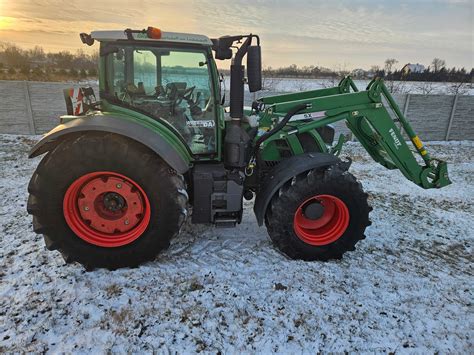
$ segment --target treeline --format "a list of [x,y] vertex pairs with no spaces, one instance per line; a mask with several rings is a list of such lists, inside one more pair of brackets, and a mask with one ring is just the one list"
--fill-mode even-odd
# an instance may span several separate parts
[[309,78],[325,78],[338,77],[346,75],[350,73],[349,71],[342,69],[334,69],[332,70],[327,68],[316,66],[307,66],[299,67],[295,64],[285,67],[281,67],[277,68],[267,67],[263,69],[263,76],[272,77],[276,77]]
[[392,72],[386,73],[383,70],[380,74],[379,72],[380,76],[384,77],[388,80],[405,81],[418,81],[441,82],[449,82],[466,83],[473,82],[474,73],[474,69],[471,69],[468,73],[465,68],[448,68],[442,67],[439,71],[435,71],[431,68],[427,68],[421,72],[410,72],[406,73],[401,70],[396,70]]
[[81,50],[74,53],[67,51],[63,51],[52,53],[46,53],[40,45],[33,48],[34,49],[25,50],[15,45],[7,43],[0,43],[0,80],[26,80],[49,81],[58,81],[88,79],[96,79],[98,75],[97,65],[98,61],[98,53],[88,54]]
[[276,68],[268,67],[263,70],[263,77],[273,77],[310,78],[316,79],[327,78],[338,78],[349,75],[357,79],[371,79],[375,76],[394,81],[411,81],[444,82],[472,83],[474,78],[474,67],[468,71],[464,68],[458,68],[454,67],[450,68],[446,66],[445,61],[435,58],[432,64],[426,68],[422,65],[416,64],[412,70],[409,64],[405,65],[399,69],[394,68],[394,65],[399,62],[394,59],[387,59],[385,66],[382,68],[379,66],[372,66],[370,70],[358,69],[350,70],[344,69],[331,69],[315,66],[307,66],[299,67],[294,64],[286,67]]
[[[57,81],[87,79],[97,79],[98,73],[97,69],[98,53],[88,54],[81,50],[74,53],[63,51],[52,53],[45,53],[42,47],[37,46],[32,49],[25,50],[15,45],[7,43],[0,43],[0,80],[24,80]],[[298,67],[295,63],[289,66],[277,68],[268,67],[263,69],[263,78],[280,77],[324,79],[329,78],[339,78],[349,74],[358,79],[370,79],[376,76],[383,77],[387,80],[396,81],[415,81],[438,82],[472,83],[474,75],[474,68],[467,70],[463,68],[447,67],[445,60],[436,57],[427,67],[420,64],[408,64],[397,67],[398,59],[388,58],[382,67],[377,65],[372,66],[369,70],[359,69],[349,70],[344,67],[335,68],[331,69],[314,65]],[[222,70],[223,73],[228,74],[228,70]]]
[[[468,72],[465,68],[451,68],[443,67],[435,71],[431,66],[419,72],[406,71],[401,69],[390,70],[382,69],[378,66],[372,66],[370,70],[358,69],[353,70],[339,69],[330,69],[322,67],[312,66],[307,66],[299,67],[294,64],[286,67],[274,68],[270,67],[264,68],[262,73],[263,77],[272,78],[300,78],[321,79],[340,78],[344,76],[349,75],[356,79],[371,79],[376,76],[382,77],[386,80],[403,81],[449,82],[466,83],[474,82],[474,68]],[[220,70],[225,74],[229,75],[231,71],[225,70]]]

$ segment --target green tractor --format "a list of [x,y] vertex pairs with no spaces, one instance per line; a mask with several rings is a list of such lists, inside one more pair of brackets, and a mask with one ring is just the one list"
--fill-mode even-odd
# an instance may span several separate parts
[[[195,223],[232,227],[242,221],[243,199],[255,199],[254,212],[259,225],[265,224],[273,244],[292,259],[324,260],[341,258],[345,252],[353,250],[369,224],[370,205],[360,183],[348,171],[351,161],[337,158],[346,139],[342,134],[335,143],[332,123],[343,120],[372,158],[388,169],[398,169],[407,179],[424,188],[440,188],[450,183],[445,162],[431,158],[399,109],[381,79],[375,78],[364,91],[359,91],[350,77],[344,78],[337,87],[261,98],[244,109],[244,87],[247,82],[250,93],[261,90],[261,50],[259,37],[253,34],[221,37],[214,40],[202,35],[166,32],[150,27],[144,30],[102,31],[81,34],[82,42],[88,45],[100,42],[99,79],[100,101],[96,101],[91,88],[65,90],[68,114],[60,117],[61,123],[32,148],[30,158],[46,153],[29,182],[28,212],[33,215],[34,232],[43,234],[47,249],[60,251],[67,262],[77,261],[88,269],[133,267],[156,257],[178,233],[188,216]],[[224,94],[215,60],[230,60],[230,107],[224,107]],[[415,149],[411,150],[404,139],[409,137]],[[247,78],[242,60],[247,60]],[[393,119],[386,108],[393,110]]]

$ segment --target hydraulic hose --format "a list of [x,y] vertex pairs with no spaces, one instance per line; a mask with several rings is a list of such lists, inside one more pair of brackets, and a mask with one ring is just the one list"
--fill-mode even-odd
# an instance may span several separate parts
[[257,139],[257,140],[254,147],[254,157],[258,153],[260,145],[265,141],[283,128],[294,115],[303,110],[308,108],[308,104],[304,103],[306,104],[301,104],[294,107],[290,109],[284,117],[274,128],[267,132]]

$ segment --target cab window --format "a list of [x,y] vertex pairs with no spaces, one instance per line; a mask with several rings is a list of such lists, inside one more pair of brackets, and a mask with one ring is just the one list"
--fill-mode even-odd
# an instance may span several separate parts
[[107,65],[111,65],[112,70],[108,70],[108,89],[118,102],[144,112],[153,117],[163,119],[170,123],[180,134],[194,154],[206,154],[215,152],[216,130],[216,111],[210,72],[205,51],[184,50],[148,47],[122,46],[115,52],[111,54]]

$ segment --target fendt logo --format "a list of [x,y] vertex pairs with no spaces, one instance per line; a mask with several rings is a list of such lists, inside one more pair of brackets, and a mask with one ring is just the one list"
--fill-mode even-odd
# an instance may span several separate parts
[[394,132],[393,128],[390,128],[389,132],[393,139],[395,144],[395,148],[396,146],[397,150],[400,145],[401,147],[401,143],[400,141],[396,135],[395,130]]

